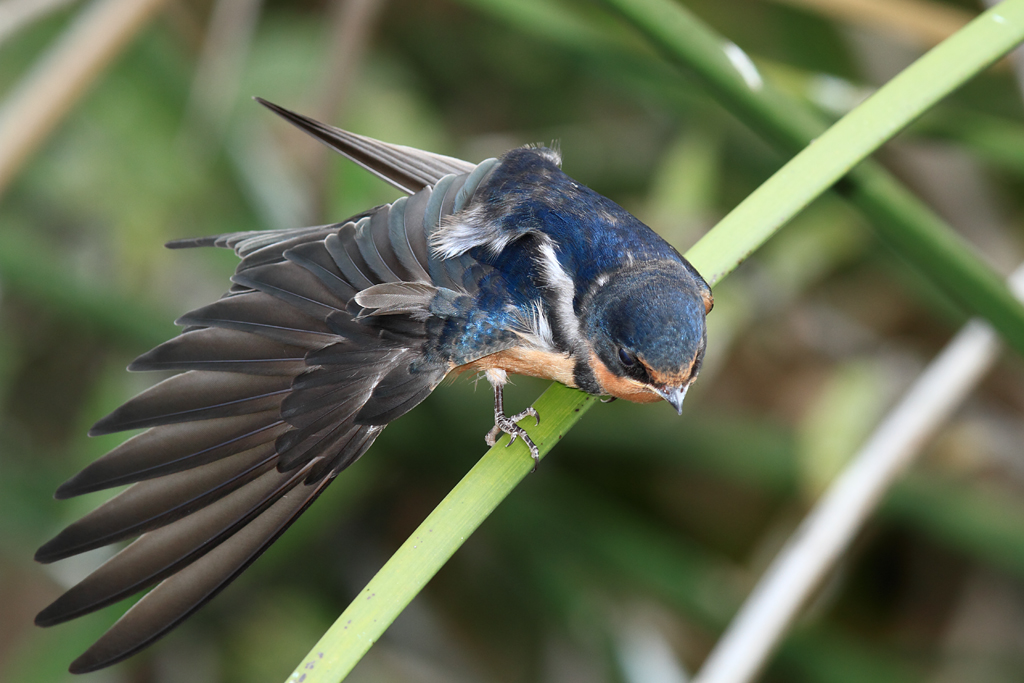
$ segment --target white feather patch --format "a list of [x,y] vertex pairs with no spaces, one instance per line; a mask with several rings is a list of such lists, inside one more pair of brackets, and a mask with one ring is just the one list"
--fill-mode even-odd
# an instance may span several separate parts
[[457,257],[479,246],[484,246],[493,254],[499,254],[517,235],[508,230],[504,230],[495,222],[486,220],[482,206],[477,206],[463,212],[445,221],[430,237],[430,246],[435,256],[445,259]]
[[573,302],[575,294],[575,285],[571,278],[562,267],[558,260],[553,243],[549,240],[544,240],[538,247],[538,262],[544,278],[546,287],[554,291],[554,311],[557,323],[564,332],[571,344],[575,345],[580,338],[579,321],[574,311]]
[[543,302],[536,301],[531,303],[526,311],[522,311],[510,305],[510,312],[514,314],[515,320],[513,331],[535,348],[547,351],[555,351],[555,346],[552,329],[544,311]]
[[498,368],[489,368],[485,370],[484,375],[493,388],[502,388],[508,381],[508,377],[506,371]]

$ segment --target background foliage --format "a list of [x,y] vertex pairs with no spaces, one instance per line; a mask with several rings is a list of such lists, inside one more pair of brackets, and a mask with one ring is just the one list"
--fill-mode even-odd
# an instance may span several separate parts
[[[396,196],[386,185],[346,162],[330,158],[248,99],[255,94],[370,136],[476,160],[528,142],[560,140],[567,173],[623,204],[683,250],[785,161],[683,76],[661,62],[618,17],[584,2],[221,2],[227,38],[208,50],[213,2],[170,2],[107,70],[0,198],[0,624],[0,677],[14,681],[62,681],[67,664],[117,616],[111,610],[46,632],[30,625],[33,614],[105,556],[98,554],[44,568],[30,562],[33,549],[104,496],[54,503],[52,489],[122,437],[84,438],[87,426],[156,378],[123,372],[130,359],[174,333],[171,319],[222,294],[234,257],[220,251],[168,252],[159,245],[173,237],[334,221]],[[596,406],[466,544],[351,675],[352,681],[675,681],[697,667],[751,585],[814,500],[906,386],[966,318],[960,309],[876,240],[866,218],[832,196],[821,198],[717,289],[708,361],[680,419],[665,405]],[[772,681],[936,680],[1011,681],[1024,669],[1024,423],[1024,365],[1007,356],[890,496],[763,677]],[[90,679],[117,681],[282,680],[373,573],[480,455],[491,416],[489,392],[460,379],[395,424],[258,563],[213,603],[149,652]],[[978,9],[972,3],[921,2],[910,13],[876,20],[840,1],[697,0],[686,6],[750,54],[767,79],[835,118]],[[879,158],[1005,273],[1020,262],[1024,133],[1021,99],[1010,64],[1003,62],[962,89],[880,153]],[[81,9],[72,3],[0,42],[0,93],[10,93]],[[513,408],[531,402],[545,384],[520,378],[506,397]]]

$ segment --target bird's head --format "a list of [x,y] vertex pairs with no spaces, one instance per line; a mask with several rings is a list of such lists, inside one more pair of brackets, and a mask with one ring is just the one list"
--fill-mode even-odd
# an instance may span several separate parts
[[638,264],[600,277],[584,303],[581,312],[582,330],[591,347],[590,367],[605,394],[636,402],[649,402],[664,398],[679,412],[686,392],[699,373],[706,346],[705,316],[712,306],[711,289],[694,270],[674,261],[659,261],[654,263]]

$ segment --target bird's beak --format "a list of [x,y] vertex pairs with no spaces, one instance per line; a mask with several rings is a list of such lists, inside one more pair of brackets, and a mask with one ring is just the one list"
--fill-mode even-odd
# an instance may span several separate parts
[[688,390],[689,384],[682,386],[667,386],[656,390],[681,416],[683,401]]

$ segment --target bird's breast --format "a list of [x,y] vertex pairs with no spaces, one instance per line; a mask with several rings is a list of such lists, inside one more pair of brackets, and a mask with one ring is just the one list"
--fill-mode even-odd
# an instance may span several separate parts
[[519,346],[482,357],[457,369],[460,373],[467,370],[480,371],[496,368],[511,373],[553,380],[576,389],[573,373],[575,363],[570,355],[523,346]]

